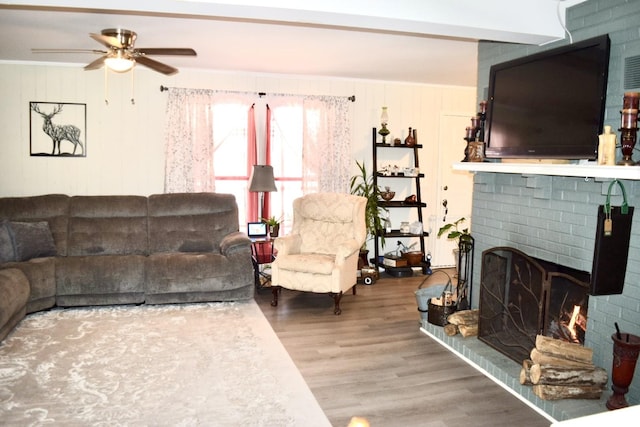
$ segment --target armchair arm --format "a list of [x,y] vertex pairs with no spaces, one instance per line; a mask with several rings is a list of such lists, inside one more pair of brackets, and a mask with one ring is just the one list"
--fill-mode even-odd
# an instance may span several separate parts
[[360,249],[361,245],[354,239],[350,239],[342,243],[338,249],[336,253],[336,264],[339,265],[344,263],[346,259],[353,255],[354,253],[358,253]]
[[302,240],[300,235],[295,234],[293,235],[289,235],[276,238],[274,246],[278,253],[278,255],[284,255],[300,253],[300,249]]
[[239,232],[234,232],[227,235],[223,238],[220,244],[220,250],[221,254],[227,256],[246,251],[250,253],[251,247],[251,241],[246,234]]

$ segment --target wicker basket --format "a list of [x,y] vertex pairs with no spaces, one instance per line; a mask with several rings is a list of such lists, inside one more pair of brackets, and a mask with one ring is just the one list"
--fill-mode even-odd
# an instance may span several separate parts
[[446,284],[441,284],[433,285],[422,289],[423,282],[415,292],[418,308],[419,313],[420,311],[421,320],[428,320],[428,313],[429,307],[428,305],[432,297],[437,297],[441,296],[444,291]]
[[[427,313],[427,321],[432,324],[440,326],[445,326],[448,322],[448,316],[457,310],[457,304],[455,300],[452,300],[452,285],[451,278],[445,271],[436,271],[436,273],[442,273],[447,276],[448,280],[438,297],[440,298],[434,297],[430,298],[427,304],[428,308]],[[439,304],[434,303],[435,299],[440,299]]]
[[[431,318],[435,319],[444,315],[436,313],[443,307],[431,303],[431,298],[435,298],[443,296],[447,289],[452,289],[451,278],[445,271],[437,270],[434,273],[424,279],[420,284],[415,292],[419,313],[420,311],[421,320],[426,320],[432,323]],[[447,282],[441,284],[437,283],[423,288],[424,285],[429,278],[438,273],[443,274],[447,277]],[[433,306],[434,312],[433,316],[430,312]],[[448,309],[452,306],[445,306]]]
[[445,326],[448,322],[447,317],[456,311],[457,307],[455,303],[451,305],[439,305],[433,304],[430,299],[428,306],[428,322],[435,325],[441,326]]

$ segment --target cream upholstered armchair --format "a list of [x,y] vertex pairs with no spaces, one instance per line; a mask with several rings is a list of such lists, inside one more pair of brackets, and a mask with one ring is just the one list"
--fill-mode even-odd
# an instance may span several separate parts
[[343,293],[352,288],[355,295],[355,285],[357,281],[357,263],[360,248],[366,240],[365,213],[366,198],[349,194],[327,193],[314,193],[296,199],[293,204],[293,225],[291,234],[276,239],[275,244],[277,255],[272,265],[273,306],[277,306],[280,287],[288,289],[318,293],[326,293],[332,296],[335,304],[333,312],[337,315],[341,314],[340,301]]

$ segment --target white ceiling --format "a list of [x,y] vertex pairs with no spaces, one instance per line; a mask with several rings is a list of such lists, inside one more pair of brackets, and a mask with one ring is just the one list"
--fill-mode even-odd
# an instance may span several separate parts
[[161,0],[149,1],[113,0],[106,2],[86,0],[43,0],[39,1],[0,1],[0,62],[26,62],[69,64],[81,67],[98,57],[94,53],[32,53],[31,48],[103,49],[87,35],[108,28],[124,28],[138,32],[136,47],[191,47],[197,51],[198,57],[181,57],[159,56],[153,58],[181,69],[205,69],[240,72],[339,77],[471,86],[476,86],[477,41],[482,39],[520,43],[542,44],[565,37],[562,25],[566,8],[583,0],[558,1],[554,0],[385,0],[271,0],[267,2],[258,0]]

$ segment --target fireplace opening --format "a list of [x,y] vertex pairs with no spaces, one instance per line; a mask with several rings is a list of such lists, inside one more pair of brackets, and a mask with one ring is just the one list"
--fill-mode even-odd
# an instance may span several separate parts
[[531,257],[514,248],[498,247],[484,251],[482,255],[479,313],[478,338],[482,341],[519,363],[528,358],[531,351],[535,346],[536,335],[543,335],[583,345],[586,331],[590,277],[590,273]]

